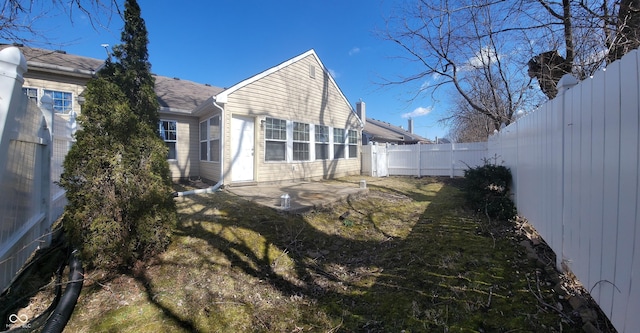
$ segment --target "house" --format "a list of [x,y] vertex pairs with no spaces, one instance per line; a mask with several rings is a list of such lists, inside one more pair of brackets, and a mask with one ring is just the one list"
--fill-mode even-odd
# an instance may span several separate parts
[[[355,174],[359,174],[361,135],[364,125],[314,50],[310,50],[225,89],[184,80],[155,75],[155,88],[160,106],[159,133],[169,148],[168,160],[174,180],[198,177],[214,182],[222,181],[226,185],[325,179]],[[100,68],[105,61],[48,50],[19,47],[27,59],[28,71],[25,75],[24,92],[36,101],[46,94],[53,98],[55,112],[65,115],[81,112],[84,87]]]
[[361,120],[362,118],[365,124],[362,133],[362,144],[365,145],[372,143],[383,144],[381,143],[399,144],[433,143],[428,139],[426,139],[418,135],[414,134],[413,127],[413,119],[408,119],[408,131],[402,128],[376,119],[366,117],[366,106],[364,102],[360,101],[356,103],[356,112]]

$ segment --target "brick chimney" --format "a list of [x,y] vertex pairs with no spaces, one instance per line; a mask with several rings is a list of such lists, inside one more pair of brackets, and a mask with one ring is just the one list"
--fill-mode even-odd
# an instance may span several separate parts
[[412,118],[409,118],[408,121],[408,131],[412,134],[414,134],[414,123]]
[[360,100],[357,102],[356,103],[356,113],[361,120],[363,124],[366,124],[366,106],[364,101]]

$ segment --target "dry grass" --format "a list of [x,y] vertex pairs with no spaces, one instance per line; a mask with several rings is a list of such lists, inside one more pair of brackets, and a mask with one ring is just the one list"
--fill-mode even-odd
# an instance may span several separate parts
[[[108,278],[99,272],[88,272],[86,285],[66,332],[426,332],[582,332],[580,320],[570,314],[566,303],[555,294],[538,261],[528,258],[511,226],[503,225],[500,234],[486,232],[487,227],[463,209],[460,191],[445,180],[430,178],[417,179],[392,177],[381,179],[367,179],[371,192],[367,197],[337,203],[331,207],[299,216],[286,215],[241,199],[225,192],[179,199],[180,222],[169,250],[151,262],[141,263],[130,273]],[[565,309],[567,314],[548,308],[549,304]]]

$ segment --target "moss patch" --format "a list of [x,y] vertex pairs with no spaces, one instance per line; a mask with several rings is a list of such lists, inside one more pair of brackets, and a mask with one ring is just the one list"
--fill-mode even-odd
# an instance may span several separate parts
[[178,200],[180,219],[171,245],[165,253],[153,260],[139,265],[132,273],[85,288],[67,331],[74,332],[90,330],[151,332],[178,331],[225,332],[412,332],[438,331],[459,332],[581,332],[579,320],[546,305],[569,307],[555,294],[538,262],[528,258],[514,233],[506,226],[501,234],[488,234],[480,221],[462,207],[463,198],[459,190],[441,178],[366,178],[371,192],[366,197],[340,202],[328,208],[296,216],[281,214],[225,192],[187,197]]

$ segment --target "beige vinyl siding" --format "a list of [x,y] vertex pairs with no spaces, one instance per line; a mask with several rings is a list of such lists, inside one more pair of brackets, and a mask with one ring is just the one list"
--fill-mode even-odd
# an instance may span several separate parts
[[176,140],[176,160],[168,160],[171,174],[173,180],[183,179],[200,173],[199,153],[198,149],[199,145],[198,128],[198,119],[193,117],[170,114],[160,112],[159,116],[161,120],[176,121]]
[[[269,117],[305,123],[312,125],[324,125],[329,127],[356,130],[360,134],[360,123],[341,93],[324,72],[321,65],[312,54],[285,67],[230,94],[225,109],[227,113],[225,121],[225,141],[229,142],[229,120],[232,114],[254,116],[256,126],[255,155],[256,181],[261,182],[273,182],[306,179],[317,179],[330,178],[360,173],[360,158],[330,160],[283,162],[265,162],[264,153],[265,144],[264,129],[261,125],[261,121]],[[227,148],[225,154],[225,164],[227,171],[230,166],[229,161],[231,157]],[[311,78],[309,74],[310,65],[315,66],[315,78]],[[225,177],[227,183],[230,179]]]
[[[80,94],[85,90],[85,86],[88,81],[74,78],[69,78],[65,80],[61,80],[58,76],[38,75],[37,73],[32,75],[34,77],[26,77],[23,87],[28,88],[34,88],[38,89],[38,98],[43,97],[43,90],[51,90],[72,93],[72,110],[78,114],[81,112],[81,107],[78,101]],[[53,81],[55,79],[58,81]]]

